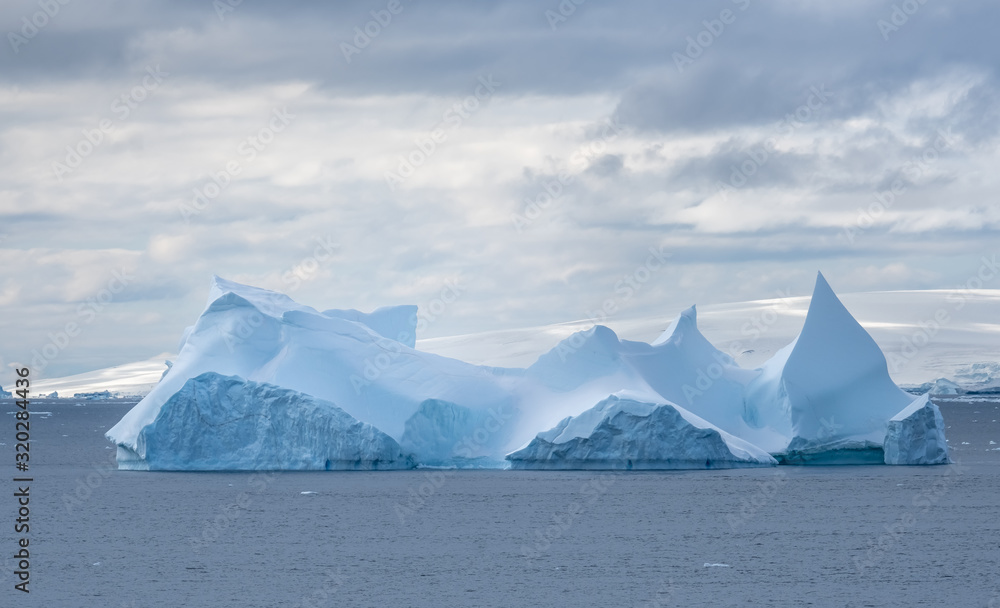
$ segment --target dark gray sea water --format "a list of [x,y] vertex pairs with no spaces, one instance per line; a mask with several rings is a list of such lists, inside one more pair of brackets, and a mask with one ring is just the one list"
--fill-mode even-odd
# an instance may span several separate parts
[[464,471],[265,473],[144,473],[113,470],[113,451],[103,435],[133,404],[120,401],[37,400],[33,402],[30,483],[30,595],[14,591],[16,499],[13,402],[1,401],[0,460],[5,497],[0,503],[0,606],[90,607],[501,606],[919,606],[1000,607],[1000,402],[985,400],[940,402],[956,464],[936,467],[821,467],[637,473]]

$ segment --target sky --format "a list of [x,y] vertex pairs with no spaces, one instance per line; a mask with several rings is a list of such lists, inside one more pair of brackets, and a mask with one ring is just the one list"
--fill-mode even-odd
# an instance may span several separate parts
[[811,3],[803,0],[682,2],[434,2],[398,0],[347,2],[11,0],[0,5],[0,382],[10,386],[14,367],[29,365],[35,377],[57,377],[175,352],[182,332],[204,308],[212,275],[277,290],[318,309],[418,304],[424,338],[591,318],[614,327],[614,320],[661,314],[667,322],[688,306],[809,294],[820,270],[838,293],[964,287],[1000,249],[998,191],[1000,4],[987,0]]

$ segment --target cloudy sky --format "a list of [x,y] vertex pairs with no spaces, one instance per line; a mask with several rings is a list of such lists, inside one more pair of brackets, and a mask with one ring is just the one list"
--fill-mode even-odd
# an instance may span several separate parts
[[697,3],[451,2],[395,1],[343,2],[21,0],[0,4],[0,262],[0,384],[10,384],[10,366],[34,362],[35,376],[54,377],[146,358],[172,349],[203,307],[212,274],[281,291],[320,309],[415,303],[427,314],[426,337],[597,317],[608,300],[613,311],[602,322],[661,313],[666,321],[687,305],[809,294],[818,269],[839,292],[947,288],[965,284],[998,245],[999,42],[1000,5],[992,1],[889,1],[721,0]]

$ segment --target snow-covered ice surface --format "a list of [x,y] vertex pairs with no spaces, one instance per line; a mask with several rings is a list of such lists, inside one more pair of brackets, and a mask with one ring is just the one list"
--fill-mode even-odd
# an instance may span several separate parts
[[[622,390],[640,398],[615,429],[625,435],[596,449],[594,458],[577,459],[592,467],[627,468],[629,460],[642,462],[641,468],[687,466],[694,462],[711,462],[724,444],[732,455],[736,437],[754,450],[778,454],[785,462],[818,464],[882,462],[887,421],[915,399],[892,383],[883,354],[819,275],[802,330],[796,339],[756,370],[741,368],[731,356],[714,347],[699,330],[694,306],[682,313],[652,343],[622,340],[604,325],[573,333],[526,368],[505,368],[476,365],[414,349],[415,312],[414,307],[398,306],[366,313],[338,310],[319,312],[281,294],[214,278],[206,310],[182,338],[179,355],[152,391],[107,434],[120,448],[124,467],[145,467],[143,435],[170,401],[193,398],[185,383],[207,372],[275,386],[306,397],[330,401],[348,415],[394,438],[420,464],[438,466],[502,466],[504,455],[524,446],[541,430],[600,417],[605,398]],[[560,455],[574,460],[591,437],[579,435],[570,450],[536,448],[529,458],[514,458],[523,467],[534,461],[552,469]],[[202,422],[197,416],[180,416],[173,432],[183,435],[199,434]],[[688,456],[642,443],[683,438]],[[639,404],[671,406],[637,416]],[[260,468],[252,459],[242,463],[227,459],[233,468]],[[687,412],[699,419],[700,435],[693,434]],[[697,435],[708,445],[696,449],[686,440]],[[738,458],[719,457],[718,466],[743,462]],[[231,448],[250,438],[245,434],[233,439]],[[681,426],[673,432],[662,428],[670,421]],[[599,424],[590,431],[599,434],[609,428]],[[184,458],[176,458],[170,467],[183,467]],[[650,458],[628,458],[634,450]],[[297,408],[289,398],[288,412]]]
[[678,406],[672,404],[638,401],[625,395],[614,395],[575,417],[566,418],[554,428],[540,434],[525,447],[508,455],[507,458],[515,469],[701,469],[770,466],[778,464],[767,452],[725,432]]
[[121,469],[157,470],[379,470],[412,468],[413,464],[394,440],[372,426],[360,423],[334,404],[283,388],[207,372],[189,380],[161,407],[155,420],[139,432],[134,450],[119,445],[117,459]]

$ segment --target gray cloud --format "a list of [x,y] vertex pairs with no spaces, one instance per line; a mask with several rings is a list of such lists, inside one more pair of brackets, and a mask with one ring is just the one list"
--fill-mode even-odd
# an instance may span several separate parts
[[[995,251],[1000,222],[995,200],[1000,47],[992,33],[1000,8],[985,0],[925,4],[885,40],[877,22],[891,18],[892,4],[760,2],[582,4],[564,20],[549,20],[560,3],[402,1],[403,9],[347,61],[343,50],[388,2],[266,3],[246,0],[220,17],[206,1],[69,3],[15,51],[8,38],[39,10],[37,2],[18,0],[0,8],[0,261],[6,270],[0,281],[0,358],[6,366],[42,347],[125,267],[136,276],[43,371],[49,377],[152,356],[175,347],[177,337],[201,310],[212,273],[278,290],[319,308],[428,303],[449,280],[465,285],[462,297],[428,328],[429,336],[585,318],[654,247],[672,253],[668,264],[622,307],[621,315],[661,314],[668,318],[689,304],[769,297],[779,288],[807,294],[818,268],[840,289],[948,288],[962,281],[981,254]],[[736,17],[680,71],[673,53],[682,53],[725,9]],[[898,180],[905,189],[882,211],[871,205]],[[266,132],[276,110],[295,116],[277,132]],[[413,171],[392,188],[385,177],[408,163]],[[493,76],[496,90],[475,98],[480,77]],[[219,191],[193,212],[194,192]],[[142,84],[155,68],[168,74],[152,88]],[[737,167],[747,181],[721,193]],[[335,253],[323,255],[321,243],[336,243]]]

